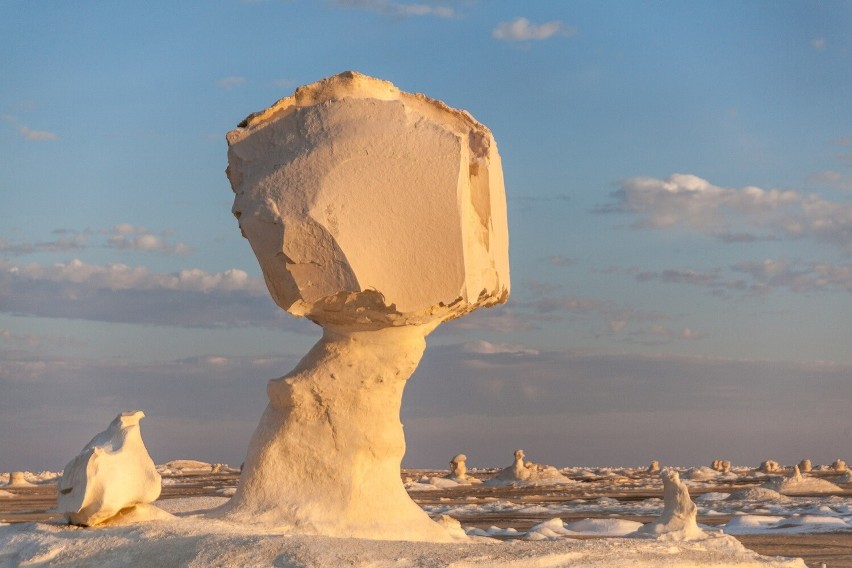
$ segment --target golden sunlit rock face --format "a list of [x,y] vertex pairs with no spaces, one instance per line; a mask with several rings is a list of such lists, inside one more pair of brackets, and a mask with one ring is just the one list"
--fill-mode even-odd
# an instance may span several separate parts
[[229,134],[229,177],[235,195],[234,213],[261,266],[270,293],[277,304],[294,315],[307,317],[322,326],[325,334],[291,373],[268,383],[270,401],[251,442],[238,490],[222,513],[241,522],[257,522],[294,532],[389,540],[447,541],[465,537],[460,528],[435,523],[407,495],[398,473],[406,445],[399,415],[404,386],[423,356],[426,336],[441,323],[481,307],[505,302],[509,292],[508,233],[500,156],[490,131],[467,114],[428,97],[401,92],[390,83],[349,71],[304,87],[264,111],[251,115]]
[[259,261],[274,300],[285,310],[321,323],[395,325],[447,320],[483,306],[505,301],[509,291],[508,240],[505,199],[500,158],[491,132],[468,114],[426,97],[402,92],[389,83],[350,71],[298,89],[295,94],[246,119],[239,128],[229,133],[229,178],[236,196],[233,210]]

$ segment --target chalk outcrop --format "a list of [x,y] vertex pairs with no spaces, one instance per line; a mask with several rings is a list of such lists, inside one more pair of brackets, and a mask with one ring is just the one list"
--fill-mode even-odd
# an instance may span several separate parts
[[652,460],[646,471],[650,474],[655,474],[660,472],[660,464],[658,460]]
[[759,472],[766,473],[778,473],[783,472],[783,467],[777,462],[773,460],[764,460],[757,469]]
[[800,472],[807,473],[811,472],[813,468],[812,463],[810,459],[805,458],[800,461],[798,465]]
[[[65,466],[63,474],[58,481],[58,509],[71,524],[91,526],[103,523],[122,513],[123,517],[139,520],[151,517],[155,509],[145,505],[156,500],[161,493],[161,477],[142,440],[139,422],[144,416],[142,410],[120,413],[105,431],[98,434]],[[140,508],[135,512],[127,509]]]
[[449,478],[456,480],[468,480],[466,462],[467,456],[463,454],[458,454],[452,458],[449,463],[451,468]]
[[28,487],[34,485],[27,480],[24,472],[10,472],[8,486],[13,487]]
[[575,483],[571,479],[563,475],[559,470],[552,466],[533,463],[524,460],[525,456],[523,449],[519,449],[514,452],[514,459],[513,464],[503,469],[491,479],[485,481],[485,485],[499,486],[504,485],[538,485]]
[[702,538],[707,535],[697,526],[697,507],[691,499],[687,486],[681,481],[677,470],[666,468],[660,474],[664,489],[664,507],[660,517],[642,527],[637,531],[637,535],[673,535],[680,539],[687,540]]
[[785,477],[779,476],[762,485],[761,487],[779,492],[783,495],[790,495],[820,493],[838,493],[843,492],[841,488],[833,483],[823,479],[802,475],[799,466],[795,465],[793,471],[790,476]]
[[233,213],[257,258],[273,301],[293,315],[306,317],[323,327],[323,336],[291,373],[268,383],[269,404],[252,439],[237,493],[221,513],[239,521],[260,522],[298,533],[400,540],[452,540],[453,532],[431,520],[406,494],[398,472],[406,446],[399,414],[404,386],[424,353],[426,336],[444,321],[506,301],[509,291],[508,232],[500,155],[490,131],[467,113],[421,95],[402,92],[391,83],[348,71],[303,87],[261,112],[251,115],[229,134],[228,177],[235,195]]

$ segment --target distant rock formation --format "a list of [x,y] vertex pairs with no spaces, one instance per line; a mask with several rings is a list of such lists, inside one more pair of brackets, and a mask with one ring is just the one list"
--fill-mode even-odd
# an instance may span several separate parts
[[455,480],[468,480],[466,463],[467,457],[463,454],[458,454],[449,461],[451,469],[449,478]]
[[[97,525],[109,520],[124,510],[153,502],[159,497],[161,490],[161,477],[148,453],[142,440],[139,422],[144,416],[142,410],[120,413],[104,432],[98,434],[65,466],[63,474],[58,481],[58,509],[70,523],[85,526]],[[146,513],[134,516],[135,519],[151,517],[152,508],[142,507]]]
[[558,469],[552,466],[533,463],[524,461],[525,455],[523,449],[519,449],[514,452],[514,460],[513,464],[503,469],[494,477],[484,482],[487,485],[537,485],[574,483],[574,481],[561,474]]
[[771,460],[767,460],[762,462],[758,468],[758,471],[765,473],[778,473],[783,471],[783,469],[777,461]]
[[647,473],[655,474],[660,472],[660,464],[658,460],[652,460],[648,468],[647,469]]
[[28,487],[34,485],[26,480],[25,473],[23,472],[10,472],[10,478],[8,484],[9,487]]
[[712,469],[721,473],[731,473],[731,462],[727,460],[717,460],[712,461]]
[[831,464],[831,468],[836,472],[840,472],[841,473],[847,471],[848,469],[847,463],[843,460],[838,458]]
[[783,495],[807,494],[814,493],[830,493],[843,492],[840,487],[826,480],[802,475],[798,465],[796,465],[789,477],[777,476],[761,486],[767,489],[775,490]]
[[800,471],[805,473],[812,472],[812,463],[810,459],[805,458],[800,461],[798,465]]

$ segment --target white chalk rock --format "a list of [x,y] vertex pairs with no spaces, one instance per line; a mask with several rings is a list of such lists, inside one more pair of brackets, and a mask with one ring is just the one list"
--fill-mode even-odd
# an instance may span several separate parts
[[484,483],[492,486],[513,485],[534,485],[565,484],[576,483],[560,473],[554,466],[544,465],[524,461],[525,455],[522,449],[515,450],[513,464],[503,469],[495,476]]
[[820,493],[841,493],[842,489],[833,483],[823,479],[807,476],[803,476],[797,464],[789,477],[785,477],[779,476],[762,485],[761,487],[773,490],[785,495],[790,495]]
[[10,472],[9,477],[9,481],[8,486],[13,487],[27,487],[35,485],[27,480],[24,472]]
[[650,474],[659,473],[660,471],[660,464],[658,460],[652,460],[648,468],[647,469],[647,473],[652,473]]
[[449,477],[450,479],[463,480],[467,479],[466,455],[462,454],[458,454],[452,458],[450,462],[451,471]]
[[424,96],[402,92],[390,83],[350,71],[297,89],[293,95],[250,117],[229,134],[229,179],[236,195],[233,210],[259,261],[273,300],[286,311],[321,323],[399,325],[444,321],[484,306],[505,302],[509,292],[508,236],[501,161],[491,132],[466,113]]
[[683,540],[692,540],[702,538],[707,535],[697,526],[697,508],[691,499],[687,487],[681,480],[677,471],[669,468],[663,470],[660,474],[664,489],[664,507],[660,517],[642,527],[637,531],[637,535],[670,535]]
[[402,92],[390,83],[348,71],[303,87],[260,113],[251,115],[229,134],[228,175],[235,197],[233,211],[257,258],[273,301],[292,314],[306,317],[323,327],[323,337],[289,375],[268,382],[269,404],[252,439],[237,492],[219,513],[235,521],[258,523],[297,533],[390,540],[452,541],[459,533],[435,522],[408,497],[398,473],[406,445],[399,417],[404,386],[422,358],[426,336],[444,321],[505,301],[509,292],[508,235],[501,163],[491,132],[466,113],[429,98]]
[[[95,436],[76,457],[67,464],[58,483],[58,509],[70,523],[88,526],[100,524],[116,516],[125,509],[155,501],[161,493],[161,478],[142,440],[139,423],[144,416],[142,410],[120,413],[105,431]],[[126,511],[124,515],[140,520],[141,515],[128,515]],[[154,507],[144,507],[147,512]]]

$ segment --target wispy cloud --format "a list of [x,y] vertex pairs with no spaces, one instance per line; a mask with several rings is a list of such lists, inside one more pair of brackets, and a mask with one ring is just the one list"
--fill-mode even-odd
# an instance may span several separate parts
[[643,271],[635,275],[638,282],[659,282],[669,284],[681,284],[708,288],[717,296],[764,294],[781,289],[799,293],[824,292],[852,292],[852,265],[826,262],[813,262],[791,261],[783,259],[767,259],[760,261],[743,261],[726,268],[718,268],[706,271],[697,271],[686,269],[668,269],[660,271]]
[[517,42],[537,40],[544,40],[558,36],[570,37],[576,33],[576,29],[565,25],[561,22],[557,20],[538,24],[531,23],[527,18],[519,17],[509,22],[504,22],[498,23],[492,31],[492,37],[499,40]]
[[809,182],[822,184],[846,191],[852,190],[852,175],[846,174],[831,170],[824,170],[810,175],[807,180]]
[[[726,242],[741,242],[743,238],[733,239],[727,237],[738,234],[754,238],[810,238],[838,246],[848,254],[852,254],[852,204],[828,201],[814,194],[804,194],[788,189],[762,189],[758,187],[728,188],[717,186],[697,176],[688,174],[674,174],[665,180],[642,177],[631,178],[623,182],[621,189],[612,194],[615,203],[596,209],[600,212],[624,212],[636,214],[641,218],[632,226],[638,229],[664,229],[677,227],[683,230],[703,232],[717,237]],[[754,234],[753,230],[760,230],[763,234]]]
[[216,84],[221,88],[228,90],[242,85],[246,83],[246,78],[241,76],[227,76],[216,81]]
[[19,134],[26,140],[39,142],[42,141],[54,141],[59,139],[59,137],[56,133],[49,131],[32,129],[26,125],[22,124],[17,116],[8,114],[0,115],[0,120],[14,126]]
[[26,140],[33,141],[54,141],[59,139],[59,137],[56,133],[48,131],[31,129],[24,125],[18,126],[18,131]]
[[165,241],[163,236],[159,236],[142,227],[138,227],[128,224],[118,224],[113,227],[111,236],[108,239],[108,247],[126,250],[137,250],[151,252],[158,252],[168,254],[186,254],[192,251],[189,247],[181,243],[171,244]]
[[553,255],[541,259],[548,264],[553,266],[566,267],[571,266],[576,263],[574,260],[569,258],[562,255]]
[[433,16],[443,18],[454,18],[457,14],[455,9],[443,3],[433,3],[429,2],[413,3],[401,2],[390,0],[333,0],[330,4],[346,8],[361,9],[394,16],[404,17]]
[[474,353],[482,355],[495,354],[508,354],[534,356],[539,354],[539,350],[534,349],[515,344],[503,343],[494,343],[482,340],[468,342],[463,345],[463,350],[468,353]]
[[168,230],[156,233],[145,228],[123,223],[107,228],[78,230],[66,229],[53,230],[53,235],[60,235],[55,239],[31,242],[27,241],[13,242],[0,236],[0,255],[15,256],[45,252],[70,252],[81,251],[91,246],[166,254],[188,254],[192,249],[183,243],[170,243],[167,238],[173,233]]
[[815,49],[821,51],[825,49],[827,44],[826,39],[822,37],[813,37],[810,42],[811,46]]

